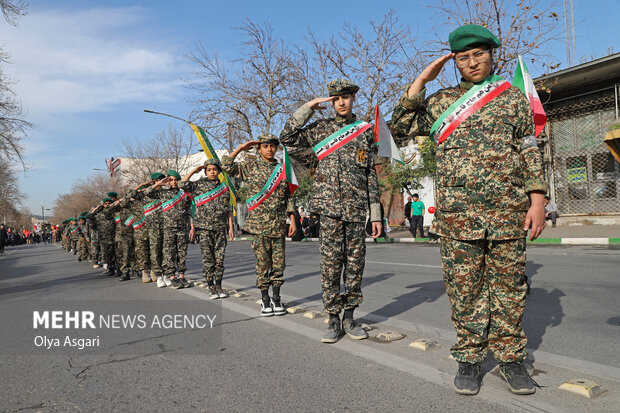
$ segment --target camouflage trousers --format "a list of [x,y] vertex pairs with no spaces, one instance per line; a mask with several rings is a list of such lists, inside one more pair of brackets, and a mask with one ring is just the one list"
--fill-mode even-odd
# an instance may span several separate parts
[[283,234],[281,238],[272,238],[260,235],[253,235],[252,244],[252,249],[256,258],[256,266],[257,288],[261,289],[266,289],[270,286],[279,287],[284,283],[283,276],[285,265],[285,238]]
[[100,234],[101,236],[99,241],[101,250],[101,262],[104,264],[108,264],[108,268],[116,268],[115,265],[116,260],[115,256],[114,239],[114,235],[106,236],[106,234]]
[[120,256],[119,260],[120,264],[120,270],[125,274],[127,274],[128,270],[133,269],[135,266],[134,243],[133,236],[127,234],[123,234],[121,238],[120,245]]
[[202,257],[203,271],[203,275],[209,285],[221,285],[224,268],[224,259],[227,242],[227,230],[225,228],[217,230],[200,230],[200,245]]
[[87,260],[88,258],[88,242],[82,237],[81,236],[78,242],[78,252],[79,250],[78,257],[82,260]]
[[[320,221],[320,251],[322,255],[320,266],[324,310],[330,314],[339,314],[343,309],[353,309],[361,304],[363,297],[361,289],[362,279],[365,263],[366,246],[365,241],[365,230],[363,222],[347,222],[327,216],[321,214]],[[344,293],[341,295],[341,278],[344,284]]]
[[165,228],[163,238],[163,274],[169,276],[174,276],[176,272],[183,274],[187,271],[186,262],[188,243],[188,235],[186,229]]
[[150,262],[151,267],[151,271],[157,276],[163,275],[163,270],[162,266],[163,260],[163,228],[154,222],[149,224],[148,232],[149,236]]
[[150,271],[150,257],[149,238],[149,234],[147,228],[141,228],[134,231],[133,236],[136,265],[135,269],[142,271]]
[[91,239],[90,256],[91,259],[96,263],[101,261],[100,245],[98,240],[95,240]]
[[511,362],[524,360],[527,356],[526,346],[527,340],[522,327],[522,322],[525,306],[527,286],[524,282],[526,259],[526,238],[496,241],[483,239],[479,240],[459,240],[441,237],[441,254],[444,282],[451,306],[452,319],[457,335],[457,343],[451,347],[451,353],[458,362],[481,363],[487,351],[491,351],[498,362]]
[[78,248],[78,243],[79,239],[77,238],[71,237],[70,240],[70,249],[73,251],[74,255],[77,254]]

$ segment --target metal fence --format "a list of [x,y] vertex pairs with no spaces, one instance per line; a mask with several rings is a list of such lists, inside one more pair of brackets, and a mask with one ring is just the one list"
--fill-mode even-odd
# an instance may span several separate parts
[[609,126],[615,118],[616,113],[614,89],[594,92],[575,98],[568,99],[560,104],[555,104],[548,112],[550,128],[553,178],[554,182],[555,198],[560,214],[579,214],[620,213],[620,165],[610,153],[603,142],[603,138]]

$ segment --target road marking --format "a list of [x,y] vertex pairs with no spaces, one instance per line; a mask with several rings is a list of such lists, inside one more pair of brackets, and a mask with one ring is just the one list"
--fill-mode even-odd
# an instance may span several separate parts
[[[453,375],[425,364],[377,349],[367,345],[349,340],[341,340],[340,342],[326,346],[326,351],[332,348],[345,352],[420,378],[429,382],[452,390]],[[531,398],[525,398],[513,395],[503,386],[498,386],[491,383],[486,383],[477,397],[502,406],[524,412],[567,412],[566,406],[561,408],[551,404]],[[323,331],[285,318],[272,319],[258,316],[258,310],[229,300],[221,300],[222,307],[248,317],[257,317],[256,319],[284,329],[312,340],[318,341]],[[207,301],[208,297],[202,290],[180,289],[182,293]]]
[[364,262],[372,264],[397,265],[408,266],[420,267],[435,268],[442,268],[442,266],[440,265],[433,265],[421,264],[407,263],[387,262],[371,261],[367,260]]

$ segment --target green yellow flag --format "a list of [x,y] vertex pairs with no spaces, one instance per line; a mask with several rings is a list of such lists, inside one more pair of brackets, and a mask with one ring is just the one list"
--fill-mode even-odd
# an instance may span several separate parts
[[[213,148],[204,131],[202,128],[190,122],[188,122],[195,134],[204,152],[208,159],[215,159],[221,162],[217,154]],[[220,181],[223,182],[228,186],[230,195],[230,202],[233,207],[233,211],[236,216],[237,196],[236,190],[230,178],[226,172],[221,172],[219,176]]]

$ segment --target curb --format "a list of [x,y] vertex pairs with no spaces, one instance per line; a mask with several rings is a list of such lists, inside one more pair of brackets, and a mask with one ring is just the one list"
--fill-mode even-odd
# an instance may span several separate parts
[[[533,241],[526,240],[527,244],[561,245],[620,245],[620,238],[613,237],[607,238],[596,238],[539,238]],[[375,241],[378,243],[430,243],[430,238],[379,238]],[[305,238],[299,242],[318,242],[320,238]],[[236,238],[232,241],[242,241],[251,240],[253,237],[243,237],[239,238]],[[374,243],[374,238],[365,238],[365,243]],[[291,238],[286,238],[286,241],[291,242]]]

